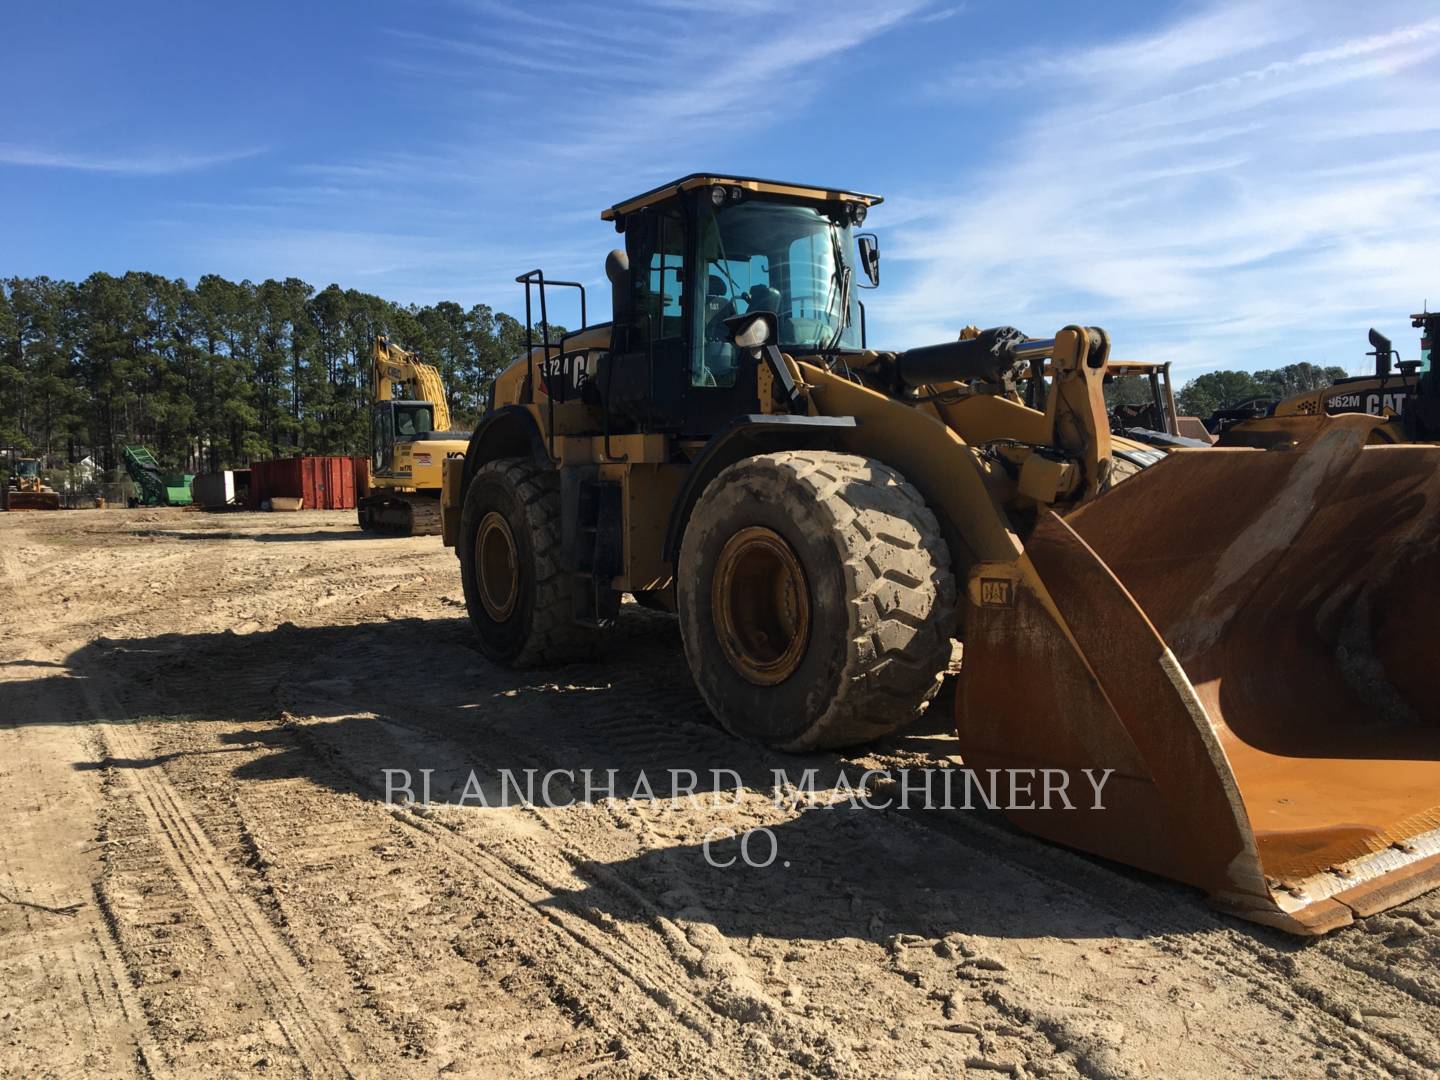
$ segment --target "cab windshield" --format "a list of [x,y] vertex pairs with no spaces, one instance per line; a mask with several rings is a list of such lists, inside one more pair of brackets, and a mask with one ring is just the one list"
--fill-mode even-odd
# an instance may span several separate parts
[[22,459],[18,463],[18,475],[29,478],[38,476],[38,460],[33,459],[27,460]]
[[427,405],[395,405],[394,410],[395,434],[400,440],[430,433],[433,428],[432,406]]
[[860,348],[858,312],[851,255],[853,240],[849,224],[830,217],[816,207],[747,200],[713,209],[700,223],[698,275],[690,287],[697,290],[695,332],[699,339],[692,381],[695,385],[729,386],[734,384],[736,357],[724,323],[727,318],[759,309],[777,314],[780,348],[800,354]]

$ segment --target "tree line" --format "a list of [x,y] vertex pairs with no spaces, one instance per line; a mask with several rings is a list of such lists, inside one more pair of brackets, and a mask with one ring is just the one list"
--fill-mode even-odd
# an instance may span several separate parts
[[493,377],[524,349],[525,327],[514,318],[480,303],[467,309],[449,300],[425,306],[400,305],[377,296],[333,284],[319,291],[299,279],[232,282],[216,275],[205,275],[194,285],[155,274],[130,271],[121,277],[97,272],[79,283],[42,277],[0,279],[0,444],[42,457],[76,462],[88,455],[103,469],[116,469],[123,444],[144,444],[166,468],[196,472],[246,466],[252,460],[297,454],[367,454],[370,447],[371,341],[379,332],[439,368],[457,427],[471,425],[483,410]]
[[1252,372],[1223,370],[1207,373],[1189,380],[1176,395],[1177,408],[1181,414],[1208,418],[1217,410],[1234,408],[1254,399],[1277,401],[1302,393],[1326,387],[1349,376],[1346,369],[1338,366],[1320,366],[1307,362],[1299,362],[1276,369]]
[[[298,279],[235,282],[207,274],[194,285],[155,274],[130,271],[121,277],[99,272],[78,283],[42,277],[0,279],[0,446],[74,463],[89,455],[105,470],[117,468],[121,445],[146,445],[166,468],[196,472],[244,466],[253,460],[304,453],[365,455],[370,450],[371,341],[380,332],[439,368],[457,426],[468,427],[480,416],[495,375],[523,350],[526,329],[515,318],[482,304],[404,305],[333,284],[320,291]],[[1181,414],[1205,416],[1254,398],[1282,398],[1345,378],[1345,369],[1301,363],[1263,372],[1217,371],[1189,380],[1176,396]],[[1148,392],[1134,380],[1116,380],[1112,403]]]
[[[1279,401],[1295,395],[1329,386],[1349,375],[1343,367],[1317,365],[1307,362],[1298,362],[1280,368],[1253,372],[1234,370],[1218,370],[1190,379],[1176,393],[1176,404],[1179,414],[1207,419],[1218,410],[1234,408],[1253,400]],[[1106,385],[1106,400],[1110,407],[1149,403],[1151,392],[1147,381],[1140,379],[1114,379]]]

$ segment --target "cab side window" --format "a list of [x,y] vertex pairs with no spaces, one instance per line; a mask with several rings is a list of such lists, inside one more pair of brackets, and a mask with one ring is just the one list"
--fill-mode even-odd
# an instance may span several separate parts
[[394,439],[392,421],[392,407],[386,405],[376,409],[374,416],[374,444],[373,467],[376,472],[383,472],[390,468]]
[[683,303],[684,223],[678,213],[662,213],[653,216],[647,215],[627,227],[627,247],[632,267],[647,267],[648,273],[633,273],[635,331],[638,335],[637,345],[642,346],[648,333],[656,341],[681,338],[683,334]]

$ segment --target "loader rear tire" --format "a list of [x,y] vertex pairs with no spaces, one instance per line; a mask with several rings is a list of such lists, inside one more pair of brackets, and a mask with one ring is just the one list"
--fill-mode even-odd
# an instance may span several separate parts
[[486,463],[476,473],[466,493],[457,545],[468,613],[483,653],[494,661],[520,668],[563,663],[590,657],[597,640],[595,632],[575,623],[571,584],[561,562],[561,513],[558,472],[527,458],[507,458]]
[[790,451],[750,457],[725,469],[704,491],[686,527],[679,557],[678,603],[684,647],[694,678],[706,703],[729,731],[789,751],[858,745],[903,727],[922,713],[938,691],[950,654],[956,594],[948,549],[935,516],[901,473],[873,459],[833,452]]

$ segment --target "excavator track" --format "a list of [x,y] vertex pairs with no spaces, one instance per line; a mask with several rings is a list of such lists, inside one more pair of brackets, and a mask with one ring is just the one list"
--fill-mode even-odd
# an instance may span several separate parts
[[440,535],[441,529],[440,509],[438,496],[413,493],[389,492],[367,496],[362,499],[357,510],[358,523],[364,531],[385,535],[404,536]]

